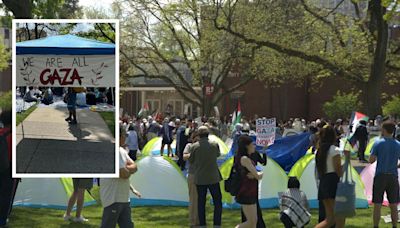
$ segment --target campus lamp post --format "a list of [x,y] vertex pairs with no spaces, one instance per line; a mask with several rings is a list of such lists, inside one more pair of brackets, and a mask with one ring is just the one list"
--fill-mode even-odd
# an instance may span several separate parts
[[203,117],[205,114],[207,97],[206,92],[206,84],[209,83],[208,76],[209,71],[207,67],[205,66],[204,66],[200,69],[200,73],[202,80],[202,88],[203,98],[202,107],[202,111]]

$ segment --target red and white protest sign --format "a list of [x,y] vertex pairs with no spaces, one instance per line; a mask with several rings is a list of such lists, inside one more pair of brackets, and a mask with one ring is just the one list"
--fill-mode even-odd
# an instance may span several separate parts
[[273,144],[275,139],[275,137],[276,119],[274,118],[269,119],[261,118],[256,120],[256,145],[259,146],[266,147]]
[[55,87],[115,87],[115,55],[29,55],[17,55],[16,62],[17,81],[16,79],[17,86],[32,86]]

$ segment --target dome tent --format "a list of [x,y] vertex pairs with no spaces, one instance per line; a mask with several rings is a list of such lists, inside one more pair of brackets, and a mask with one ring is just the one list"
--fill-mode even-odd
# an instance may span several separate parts
[[[376,170],[376,166],[377,162],[372,163],[374,164],[370,164],[364,168],[360,175],[363,182],[365,186],[365,193],[369,203],[372,204],[373,182],[375,175]],[[386,192],[384,195],[383,205],[387,206],[389,203],[386,196]],[[400,181],[400,176],[399,178],[399,183]]]
[[[269,158],[267,164],[263,169],[264,174],[262,179],[259,183],[259,199],[261,208],[274,208],[279,206],[278,199],[278,193],[286,190],[287,186],[288,179],[284,171],[275,161]],[[240,208],[240,205],[235,202],[233,197],[229,193],[224,191],[224,183],[222,180],[221,184],[223,208]],[[230,173],[231,168],[233,164],[234,158],[232,157],[225,161],[220,168],[221,173],[224,180],[228,178]]]
[[[142,151],[142,155],[144,156],[153,155],[160,155],[161,148],[162,142],[162,137],[156,137],[147,142]],[[175,139],[171,145],[172,150],[175,154],[176,148],[176,141]],[[164,148],[164,154],[167,154],[168,152],[168,148],[166,145]]]
[[[144,156],[153,155],[160,155],[161,148],[162,142],[162,138],[160,137],[156,137],[151,140],[147,143],[143,149],[142,153]],[[209,139],[218,143],[221,152],[221,156],[223,156],[227,154],[229,150],[225,143],[218,137],[214,135],[209,135]],[[175,154],[176,148],[176,141],[175,139],[171,145],[173,151]],[[168,154],[167,146],[165,146],[164,150],[164,154]]]
[[[301,190],[304,191],[309,201],[310,208],[318,208],[318,190],[315,175],[315,155],[311,154],[307,154],[302,158],[298,161],[296,163],[291,170],[287,176],[295,176],[299,179],[301,186]],[[367,208],[368,204],[367,199],[364,193],[364,185],[359,175],[355,169],[351,166],[351,173],[354,180],[356,184],[356,208]]]
[[137,161],[138,172],[131,176],[130,181],[132,185],[142,194],[142,198],[138,198],[131,193],[131,206],[187,206],[189,197],[188,194],[188,184],[186,179],[174,161],[167,157],[151,156],[147,156]]
[[[73,183],[71,178],[27,178],[23,179],[17,189],[17,192],[14,201],[14,206],[19,206],[37,208],[45,208],[65,210],[67,207],[68,200],[73,191]],[[94,205],[96,202],[89,194],[85,194],[84,206]]]

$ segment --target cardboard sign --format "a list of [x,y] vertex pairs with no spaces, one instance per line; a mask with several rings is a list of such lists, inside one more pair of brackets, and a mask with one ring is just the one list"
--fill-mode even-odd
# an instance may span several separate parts
[[261,118],[256,120],[256,145],[259,146],[266,147],[273,144],[275,139],[276,120],[275,118],[267,119],[263,119]]
[[17,86],[32,86],[55,87],[115,87],[115,55],[75,55],[17,55],[16,60],[16,80]]

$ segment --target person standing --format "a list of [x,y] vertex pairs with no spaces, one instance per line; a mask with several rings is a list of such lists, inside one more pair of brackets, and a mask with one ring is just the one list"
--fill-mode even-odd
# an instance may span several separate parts
[[375,142],[372,148],[369,160],[370,163],[377,161],[376,170],[373,185],[373,197],[372,201],[374,204],[373,218],[374,228],[379,226],[379,224],[384,193],[386,193],[391,212],[392,226],[397,228],[398,216],[397,205],[399,202],[399,194],[398,171],[398,161],[400,158],[400,143],[393,138],[392,136],[395,129],[395,125],[392,121],[387,121],[382,124],[381,132],[383,136]]
[[69,117],[64,120],[68,122],[71,124],[77,124],[76,111],[76,93],[74,89],[70,87],[68,88],[68,92],[66,95],[67,106],[69,113]]
[[168,155],[169,158],[170,154],[173,155],[173,153],[171,145],[173,141],[173,131],[174,127],[169,123],[169,119],[167,118],[165,118],[161,129],[160,130],[159,136],[163,137],[162,138],[162,142],[161,146],[160,155],[163,156],[165,145],[167,145]]
[[221,227],[222,205],[222,196],[219,182],[222,180],[222,176],[219,170],[217,162],[217,158],[221,155],[218,144],[209,140],[208,138],[209,134],[209,129],[204,126],[198,127],[198,133],[200,138],[199,142],[194,143],[190,148],[190,153],[189,162],[194,165],[194,182],[195,182],[198,194],[198,214],[200,227],[206,227],[206,219],[205,210],[207,190],[210,192],[213,199],[214,209],[214,227]]
[[339,228],[344,227],[345,220],[341,218],[335,217],[334,211],[336,194],[339,178],[342,174],[342,170],[341,161],[340,151],[338,147],[334,146],[336,142],[336,135],[335,131],[333,127],[329,125],[326,125],[320,129],[319,134],[319,139],[317,148],[316,159],[316,166],[318,173],[319,178],[318,195],[318,200],[323,202],[324,210],[326,216],[324,220],[315,226],[317,228],[324,228],[331,227],[334,225]]
[[363,162],[367,162],[365,158],[365,150],[367,145],[368,139],[368,133],[366,125],[367,124],[365,120],[361,120],[355,131],[354,136],[356,140],[357,140],[359,145],[358,148],[358,155],[359,161]]
[[13,201],[16,191],[19,179],[12,178],[12,170],[11,166],[12,162],[12,135],[11,130],[12,118],[12,114],[11,110],[3,110],[0,115],[0,123],[4,124],[3,128],[0,128],[0,166],[0,227],[7,226],[8,218],[11,212]]
[[[257,151],[256,151],[248,156],[257,166],[257,163],[259,163],[263,165],[264,167],[267,163],[267,156],[264,152],[262,155]],[[256,227],[259,228],[264,228],[266,227],[265,223],[263,219],[262,211],[258,200],[258,194],[257,196],[257,200],[256,204],[257,208],[257,223]],[[241,209],[242,224],[243,223],[247,221],[247,219],[243,211],[243,209]]]
[[[102,178],[100,181],[100,196],[103,208],[101,228],[114,228],[118,224],[122,228],[133,228],[134,226],[131,216],[130,198],[129,193],[131,188],[129,180],[129,177],[137,171],[137,166],[135,162],[131,159],[130,159],[127,151],[121,147],[119,149],[119,178]],[[120,126],[120,142],[125,142],[125,135],[124,130]]]
[[183,158],[184,150],[187,144],[188,144],[189,138],[190,136],[186,130],[190,126],[187,126],[185,119],[181,119],[181,124],[177,131],[176,136],[176,152],[179,158],[178,163],[178,164],[182,171],[183,170],[185,169],[186,163],[184,159]]
[[126,138],[124,144],[128,147],[129,151],[129,157],[134,161],[138,160],[137,159],[137,152],[139,148],[139,144],[138,137],[139,139],[137,132],[135,131],[133,126],[129,126],[128,130],[128,134]]
[[[189,197],[189,215],[190,227],[198,227],[199,223],[198,212],[198,202],[197,204],[198,198],[197,188],[194,179],[194,172],[195,168],[193,164],[189,162],[188,175],[187,179],[188,183]],[[191,134],[191,138],[190,140],[191,142],[186,145],[184,151],[183,159],[187,161],[190,156],[190,147],[200,139],[198,134],[197,131],[196,131]]]
[[[71,196],[68,201],[68,204],[67,209],[63,217],[65,221],[69,221],[71,220],[75,222],[79,222],[81,223],[85,222],[88,222],[89,220],[83,217],[82,214],[83,207],[84,201],[84,197],[86,189],[91,189],[93,186],[93,179],[91,178],[73,178],[73,186],[74,190]],[[71,212],[75,204],[75,202],[77,206],[76,211],[76,217],[72,219]]]
[[254,144],[252,138],[246,135],[242,135],[238,140],[238,150],[236,155],[234,159],[234,164],[240,174],[240,179],[241,179],[239,191],[235,199],[237,203],[241,204],[242,209],[244,214],[246,218],[246,221],[236,226],[236,228],[247,227],[256,227],[258,219],[257,213],[258,191],[258,180],[261,180],[263,176],[263,173],[256,170],[256,162],[250,158],[252,154],[256,153]]

